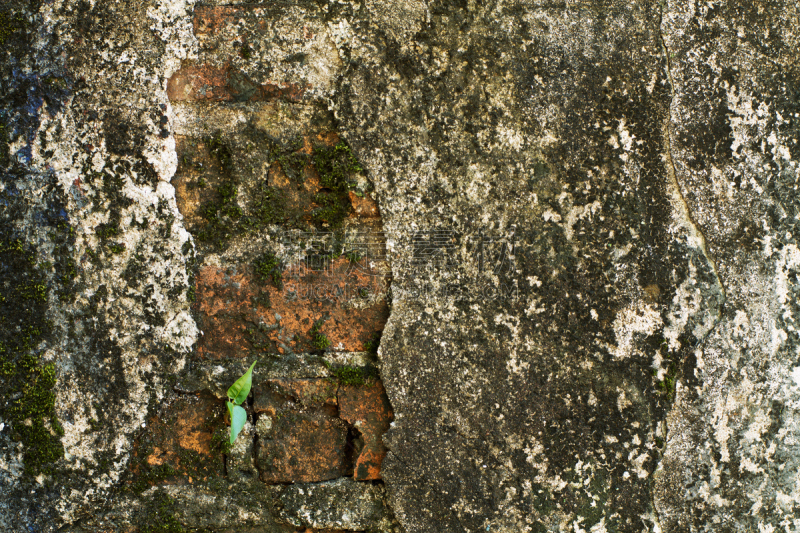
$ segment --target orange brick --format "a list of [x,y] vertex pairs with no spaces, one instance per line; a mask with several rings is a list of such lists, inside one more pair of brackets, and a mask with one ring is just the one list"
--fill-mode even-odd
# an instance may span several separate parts
[[307,88],[295,83],[267,84],[258,84],[249,79],[246,74],[228,65],[220,67],[209,65],[185,65],[168,80],[167,93],[170,101],[240,102],[248,101],[250,102],[282,99],[292,102],[301,102]]
[[198,354],[202,357],[213,359],[246,357],[251,346],[246,337],[247,321],[242,319],[242,314],[255,320],[259,317],[251,315],[251,299],[257,296],[258,292],[252,285],[252,277],[244,272],[228,271],[212,267],[202,268],[196,278],[196,305],[200,315],[200,325],[203,335],[198,344]]
[[363,197],[358,197],[353,191],[349,191],[349,196],[353,209],[353,214],[358,217],[367,218],[375,218],[380,217],[380,215],[377,203],[373,200],[369,194],[367,194]]
[[342,385],[338,392],[340,417],[354,426],[360,431],[364,444],[360,454],[355,460],[354,476],[356,480],[374,480],[381,479],[380,471],[382,462],[387,452],[382,440],[382,436],[389,427],[393,417],[393,413],[382,383],[378,381],[373,381],[362,386]]
[[327,337],[334,351],[359,351],[383,328],[388,317],[388,306],[384,298],[379,298],[370,306],[362,309],[345,306],[350,302],[359,300],[361,289],[370,294],[381,294],[385,292],[384,280],[373,272],[365,259],[354,265],[341,256],[332,262],[325,272],[311,271],[301,266],[291,267],[284,272],[282,289],[257,280],[249,266],[243,265],[227,271],[208,265],[199,271],[196,278],[196,308],[199,313],[199,324],[203,334],[198,344],[198,355],[210,359],[247,357],[251,350],[277,354],[290,350],[296,353],[316,351],[312,341],[311,330],[316,322],[323,321],[319,332]]
[[139,437],[134,445],[134,459],[132,463],[135,476],[146,475],[148,471],[158,467],[169,467],[174,473],[169,480],[158,480],[170,482],[182,479],[191,482],[204,479],[209,476],[219,476],[224,474],[221,451],[213,447],[213,437],[215,431],[223,427],[222,415],[224,407],[214,398],[199,396],[183,396],[164,408],[159,415],[150,419],[143,434]]
[[348,463],[346,455],[347,433],[347,426],[342,420],[322,413],[307,413],[283,412],[273,417],[273,426],[267,435],[260,435],[257,457],[261,480],[267,483],[302,482],[314,482],[334,479],[347,475]]

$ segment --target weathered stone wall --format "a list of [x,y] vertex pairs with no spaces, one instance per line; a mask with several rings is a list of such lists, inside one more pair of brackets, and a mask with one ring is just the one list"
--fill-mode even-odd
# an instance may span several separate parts
[[[13,0],[0,7],[3,87],[0,111],[0,387],[0,529],[11,531],[403,531],[414,532],[793,531],[798,525],[797,414],[800,380],[796,326],[800,220],[797,197],[800,120],[800,7],[791,1],[636,2],[208,1]],[[226,389],[257,359],[246,427],[233,446],[227,446]]]

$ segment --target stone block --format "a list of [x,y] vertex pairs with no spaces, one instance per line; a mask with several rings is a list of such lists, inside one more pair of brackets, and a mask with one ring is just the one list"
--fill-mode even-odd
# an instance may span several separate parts
[[391,531],[392,519],[385,503],[384,486],[358,482],[346,478],[329,482],[312,484],[295,484],[282,488],[277,496],[281,504],[280,517],[294,526],[315,529],[324,529],[355,531]]

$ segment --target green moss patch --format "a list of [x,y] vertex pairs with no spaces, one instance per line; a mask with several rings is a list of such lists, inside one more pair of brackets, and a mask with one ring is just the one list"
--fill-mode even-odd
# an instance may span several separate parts
[[334,228],[338,227],[349,214],[351,210],[351,205],[348,192],[356,187],[353,177],[364,170],[349,147],[345,143],[341,142],[333,147],[319,145],[314,148],[313,160],[314,166],[319,176],[322,189],[314,198],[314,203],[318,206],[311,215],[317,224]]
[[331,343],[327,336],[321,332],[321,322],[315,322],[309,333],[311,338],[311,344],[316,350],[323,351],[330,347]]
[[329,368],[335,379],[340,385],[361,386],[365,384],[379,379],[379,373],[377,368],[371,365],[363,366],[353,366],[336,364],[332,365],[326,362],[325,365]]
[[280,262],[275,254],[271,252],[266,252],[254,261],[254,269],[261,282],[271,282],[277,289],[282,289],[283,285],[282,278],[282,268]]
[[[277,190],[263,183],[259,184],[250,194],[251,200],[246,210],[239,204],[239,186],[235,171],[234,152],[230,145],[217,133],[204,141],[209,151],[220,166],[221,182],[216,188],[214,198],[202,205],[200,211],[205,223],[197,233],[197,238],[202,242],[219,245],[235,236],[263,228],[269,225],[283,222],[286,218],[285,209],[285,200]],[[206,187],[205,179],[201,179],[197,186]]]
[[10,12],[8,7],[4,8],[0,8],[0,45],[5,45],[12,37],[17,32],[25,30],[27,26],[27,20],[23,14]]
[[313,156],[315,168],[319,174],[321,186],[336,191],[342,191],[347,190],[349,182],[353,175],[363,171],[363,169],[349,147],[345,143],[341,142],[331,148],[326,146],[319,146],[315,147]]
[[312,216],[315,222],[327,225],[334,228],[340,226],[343,221],[350,213],[350,204],[348,199],[342,195],[327,193],[322,192],[315,195],[314,201],[319,207],[314,210]]
[[23,443],[24,473],[32,476],[49,471],[53,463],[63,456],[64,451],[60,438],[64,432],[56,416],[55,399],[56,372],[53,363],[42,363],[40,345],[52,328],[51,322],[46,318],[48,297],[47,282],[43,268],[37,266],[35,249],[4,231],[0,236],[0,279],[5,280],[0,285],[0,390],[4,391],[4,399],[0,406],[0,416],[11,428],[11,438]]
[[[309,229],[309,222],[319,229],[336,229],[351,212],[350,191],[363,196],[366,180],[358,181],[357,176],[363,169],[349,147],[342,142],[332,146],[316,142],[310,154],[305,152],[303,136],[287,142],[276,140],[250,124],[244,131],[244,141],[248,153],[243,153],[236,140],[228,138],[217,132],[201,140],[211,158],[211,167],[220,174],[218,178],[208,176],[191,180],[187,187],[191,189],[202,188],[207,190],[201,194],[205,200],[198,211],[203,221],[194,232],[198,241],[218,246],[235,237],[273,225]],[[277,163],[290,183],[271,187],[266,179],[255,171],[256,166],[267,168]],[[181,169],[198,171],[203,166],[198,160],[198,146],[189,142],[181,158]],[[319,191],[306,191],[308,171],[313,167],[319,177]]]

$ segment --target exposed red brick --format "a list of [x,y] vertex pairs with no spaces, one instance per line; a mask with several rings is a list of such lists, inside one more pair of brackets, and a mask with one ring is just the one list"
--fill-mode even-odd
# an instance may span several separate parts
[[272,421],[272,428],[259,438],[258,460],[262,480],[269,483],[296,481],[310,482],[327,480],[346,475],[352,467],[346,452],[348,426],[337,416],[337,383],[327,379],[311,379],[276,379],[254,384],[254,410],[262,417],[269,417]]
[[174,102],[183,101],[225,102],[238,101],[262,101],[282,99],[294,102],[301,101],[307,88],[295,83],[283,83],[279,84],[269,83],[259,85],[248,78],[246,74],[228,65],[220,67],[209,65],[185,65],[168,80],[167,93],[170,100]]
[[152,426],[151,431],[157,433],[162,429],[166,430],[159,436],[163,437],[155,445],[151,454],[147,456],[146,460],[149,465],[160,465],[169,461],[174,462],[176,466],[180,466],[180,451],[185,450],[191,450],[201,455],[210,456],[212,452],[212,442],[213,428],[211,424],[219,415],[219,404],[213,400],[200,398],[192,399],[183,398],[171,405],[168,420],[151,420]]
[[227,70],[208,66],[202,65],[200,66],[184,66],[168,80],[167,93],[170,101],[205,100],[218,101],[233,100],[232,96],[224,89],[227,84]]
[[334,479],[347,474],[348,468],[346,453],[347,433],[347,426],[342,420],[322,413],[308,413],[282,412],[273,417],[273,426],[269,434],[259,439],[257,459],[261,480],[267,483],[300,482],[313,482]]
[[201,316],[200,325],[203,334],[199,342],[197,351],[200,356],[212,359],[246,357],[252,346],[246,337],[247,326],[253,326],[247,318],[257,320],[258,316],[252,316],[251,301],[258,293],[252,285],[252,276],[242,272],[228,271],[209,266],[201,269],[196,278],[196,305]]
[[366,296],[382,293],[384,280],[370,267],[368,259],[363,259],[356,263],[352,263],[342,256],[330,262],[324,271],[312,270],[297,264],[284,272],[284,283],[283,298],[294,297],[296,301],[284,299],[282,304],[278,299],[278,306],[285,310],[284,325],[293,329],[307,342],[311,342],[308,333],[314,321],[327,316],[320,328],[320,333],[330,340],[332,349],[344,351],[360,351],[377,332],[382,330],[388,316],[388,307],[384,299],[364,309],[343,306],[347,303]]
[[[178,480],[192,482],[206,479],[210,476],[220,476],[224,474],[221,451],[214,447],[213,436],[223,425],[222,417],[223,407],[214,398],[201,396],[184,396],[165,406],[159,414],[148,421],[145,432],[139,437],[134,445],[134,459],[132,466],[135,476],[148,476],[148,472],[157,467],[168,467],[172,474],[166,479],[152,479],[151,483],[160,482],[172,483]],[[153,476],[146,477],[149,481]]]
[[340,417],[354,426],[360,431],[364,445],[359,455],[355,460],[354,476],[356,480],[372,480],[381,479],[380,471],[382,462],[387,452],[382,440],[382,436],[389,427],[393,417],[393,413],[382,383],[376,380],[361,386],[342,385],[338,392]]
[[358,351],[382,329],[388,317],[388,305],[383,297],[368,307],[360,309],[346,306],[350,302],[362,300],[365,295],[383,294],[385,280],[377,276],[365,258],[355,264],[342,257],[331,262],[326,271],[312,271],[299,264],[283,272],[283,287],[279,289],[269,284],[256,280],[249,266],[241,265],[235,269],[225,270],[212,266],[203,267],[196,276],[196,308],[200,315],[200,327],[203,333],[198,344],[198,355],[211,359],[247,357],[250,350],[281,354],[288,349],[297,353],[316,350],[311,333],[314,324],[321,321],[320,334],[325,336],[331,343],[330,349],[341,351]]
[[367,218],[378,218],[380,215],[377,203],[372,199],[368,193],[361,197],[357,196],[354,191],[350,191],[349,196],[353,209],[353,215],[358,217]]

